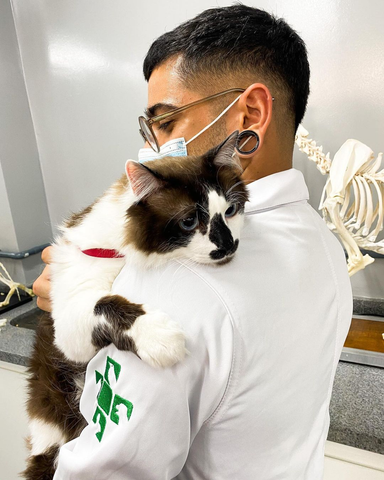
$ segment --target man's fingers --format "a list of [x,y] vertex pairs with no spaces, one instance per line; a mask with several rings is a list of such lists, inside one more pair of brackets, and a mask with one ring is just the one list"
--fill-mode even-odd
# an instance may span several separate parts
[[52,246],[47,246],[42,252],[41,257],[44,263],[49,264],[51,263],[52,259]]
[[35,295],[45,298],[49,299],[50,289],[50,269],[49,265],[47,265],[41,274],[35,281],[32,288]]
[[50,301],[45,299],[41,297],[38,297],[37,300],[37,306],[42,310],[47,312],[51,312],[52,310],[52,306]]
[[51,311],[50,296],[51,285],[50,280],[50,268],[48,264],[44,269],[41,275],[37,278],[33,284],[32,291],[33,289],[34,294],[38,297],[37,302],[37,306],[43,310],[50,312]]

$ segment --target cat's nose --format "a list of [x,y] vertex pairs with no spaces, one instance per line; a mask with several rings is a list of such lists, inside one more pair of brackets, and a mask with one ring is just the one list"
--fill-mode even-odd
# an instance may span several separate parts
[[239,242],[238,238],[232,245],[229,249],[225,248],[221,248],[214,250],[210,252],[210,257],[214,260],[220,260],[224,258],[225,257],[233,255],[236,251],[238,247],[239,243]]
[[214,245],[216,245],[218,250],[228,251],[232,249],[234,245],[233,237],[231,231],[226,224],[223,219],[222,215],[215,214],[212,219],[210,224],[209,239]]

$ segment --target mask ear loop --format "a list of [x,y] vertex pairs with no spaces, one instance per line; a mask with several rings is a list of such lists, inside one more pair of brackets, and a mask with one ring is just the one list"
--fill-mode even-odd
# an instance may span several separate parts
[[225,108],[221,114],[213,121],[202,130],[189,140],[185,143],[187,145],[196,138],[203,133],[219,120],[234,104],[238,101],[242,94],[240,94],[229,106]]

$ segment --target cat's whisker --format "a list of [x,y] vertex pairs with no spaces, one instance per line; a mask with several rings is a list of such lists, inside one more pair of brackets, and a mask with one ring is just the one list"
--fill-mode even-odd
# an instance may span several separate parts
[[185,265],[184,260],[183,262],[179,262],[179,265],[175,272],[173,273],[172,278],[173,279],[182,267],[186,266]]
[[188,268],[198,264],[198,262],[197,262],[191,258],[187,258],[189,259],[183,259],[182,263],[181,261],[180,264],[180,265],[175,272],[174,271],[173,277],[177,274],[182,267],[184,267]]
[[209,215],[209,212],[202,204],[198,203],[196,205],[201,208],[202,211],[208,215]]
[[216,175],[216,180],[219,185],[220,185],[220,176],[221,170],[227,165],[220,165],[217,170]]
[[233,195],[240,195],[243,199],[244,197],[244,193],[240,192],[232,192],[234,188],[235,188],[238,186],[243,184],[243,182],[241,180],[233,185],[226,191],[226,195],[227,197],[231,197]]

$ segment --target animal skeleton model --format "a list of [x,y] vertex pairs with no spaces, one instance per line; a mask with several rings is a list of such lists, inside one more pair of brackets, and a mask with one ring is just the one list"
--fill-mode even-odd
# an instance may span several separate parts
[[4,271],[5,275],[0,271],[0,282],[4,284],[9,287],[9,291],[4,301],[0,302],[0,308],[8,305],[13,294],[14,294],[16,291],[20,301],[20,297],[18,289],[21,289],[31,296],[34,296],[33,291],[22,284],[14,282],[11,278],[9,274],[2,263],[0,261],[0,268]]
[[[383,205],[384,189],[384,169],[378,171],[381,165],[383,154],[379,153],[375,160],[372,150],[360,141],[352,139],[347,140],[336,153],[332,161],[328,155],[323,154],[321,146],[317,146],[315,141],[308,138],[309,132],[300,124],[296,134],[296,143],[301,151],[307,154],[308,158],[316,163],[318,168],[323,175],[329,175],[323,190],[319,207],[330,230],[338,234],[348,254],[348,271],[350,276],[375,261],[369,254],[362,255],[360,248],[384,254],[384,240],[376,242],[376,238],[383,227],[384,209]],[[373,191],[377,192],[377,202],[374,208]],[[354,197],[352,201],[352,190]],[[376,220],[376,225],[372,226]]]

